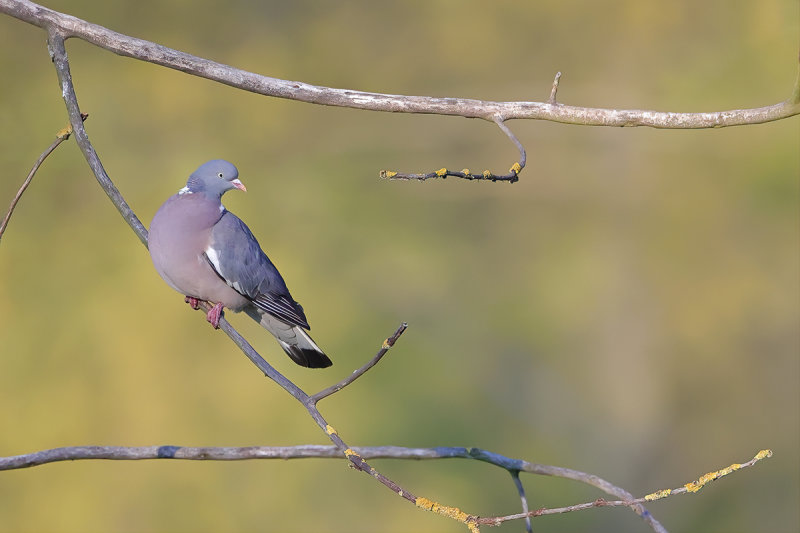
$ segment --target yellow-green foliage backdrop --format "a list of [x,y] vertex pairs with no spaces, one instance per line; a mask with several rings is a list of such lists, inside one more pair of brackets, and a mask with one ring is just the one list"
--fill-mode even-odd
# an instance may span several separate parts
[[[773,448],[775,457],[690,495],[650,505],[670,531],[797,532],[799,491],[798,304],[798,120],[718,130],[672,131],[578,127],[531,121],[510,123],[528,149],[529,163],[517,185],[456,180],[410,183],[379,180],[378,170],[429,171],[442,167],[505,171],[518,155],[496,126],[458,118],[381,114],[321,107],[261,97],[106,52],[73,39],[67,43],[80,104],[91,114],[87,129],[110,175],[144,223],[200,162],[221,157],[236,162],[249,192],[226,195],[226,206],[247,221],[307,311],[315,338],[336,361],[329,371],[309,371],[292,365],[270,336],[239,315],[231,318],[270,361],[309,392],[326,386],[362,364],[402,320],[411,326],[388,359],[350,389],[324,402],[322,411],[351,445],[479,446],[502,454],[597,473],[639,495],[682,484],[709,470],[746,460],[762,448]],[[564,72],[559,100],[576,105],[680,111],[710,111],[773,104],[788,97],[797,70],[798,4],[795,0],[679,2],[265,2],[153,1],[101,2],[52,0],[49,6],[129,34],[266,75],[330,86],[382,92],[502,100],[545,100],[556,70]],[[223,334],[214,331],[156,276],[146,253],[96,184],[73,140],[48,159],[20,204],[0,247],[0,455],[68,445],[285,445],[327,442],[300,406],[260,374]],[[0,532],[461,531],[461,525],[413,508],[340,460],[282,462],[76,462],[0,473]],[[67,121],[41,29],[0,16],[0,208],[9,202],[37,156]],[[415,493],[482,515],[516,513],[520,505],[507,473],[487,465],[453,460],[434,463],[377,461],[376,465]],[[627,509],[606,509],[538,519],[535,528],[550,531],[644,531],[646,526]],[[597,498],[600,493],[570,481],[525,476],[532,507],[564,505]]]

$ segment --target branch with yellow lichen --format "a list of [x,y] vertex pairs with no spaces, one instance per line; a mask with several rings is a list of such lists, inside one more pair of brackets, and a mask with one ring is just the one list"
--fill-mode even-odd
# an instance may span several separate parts
[[718,479],[743,468],[750,467],[762,459],[772,457],[773,452],[767,448],[758,452],[750,461],[741,464],[735,463],[725,468],[712,472],[707,473],[696,480],[676,489],[664,489],[647,495],[641,500],[648,501],[653,501],[677,494],[682,494],[688,492],[693,493],[698,491],[710,482]]
[[601,498],[591,502],[556,508],[542,508],[531,512],[497,517],[478,518],[477,523],[481,525],[498,526],[504,522],[529,517],[533,518],[541,516],[578,511],[599,507],[610,507],[629,506],[646,503],[676,495],[696,492],[709,483],[736,471],[752,466],[759,461],[772,456],[772,450],[766,449],[758,452],[751,460],[741,464],[735,463],[725,468],[705,474],[696,480],[674,489],[662,489],[649,494],[643,497],[630,500],[621,500],[609,501]]
[[495,123],[515,145],[519,152],[519,160],[512,165],[507,173],[498,175],[486,170],[478,174],[474,174],[468,169],[464,169],[460,171],[454,171],[443,168],[433,172],[418,174],[407,174],[394,171],[383,170],[379,173],[381,178],[393,180],[409,180],[424,181],[429,179],[438,178],[444,179],[451,176],[469,180],[486,180],[494,182],[501,181],[506,181],[513,184],[519,180],[519,174],[525,166],[527,158],[526,151],[520,141],[506,125],[504,119],[498,115],[491,118]]
[[478,523],[479,517],[470,515],[455,507],[445,506],[425,498],[416,498],[415,503],[418,507],[452,519],[462,523],[466,525],[472,533],[479,533],[479,528]]
[[[635,498],[622,489],[590,474],[560,467],[538,464],[511,458],[476,448],[443,447],[435,448],[412,448],[389,446],[346,448],[344,455],[362,462],[371,459],[425,460],[459,458],[474,459],[513,471],[567,478],[589,484],[622,499],[614,500],[599,498],[590,502],[555,508],[544,508],[512,515],[492,517],[481,517],[467,513],[456,507],[443,505],[427,498],[413,496],[395,484],[395,492],[420,508],[459,521],[475,532],[481,525],[496,526],[508,521],[586,510],[591,508],[628,506],[640,513],[655,531],[666,531],[641,505],[680,494],[696,492],[713,481],[753,465],[765,458],[772,457],[772,450],[762,450],[746,463],[736,463],[701,476],[697,479],[676,488],[655,491],[643,497]],[[248,447],[203,447],[161,446],[139,447],[83,446],[59,448],[18,456],[0,458],[0,470],[10,470],[37,466],[60,461],[91,460],[183,460],[228,461],[275,459],[341,458],[341,451],[335,446],[303,445],[283,447],[252,446]],[[325,430],[328,435],[337,434],[336,430],[328,425]],[[375,476],[376,472],[373,468],[368,474]]]
[[[472,531],[478,531],[481,525],[497,525],[505,521],[601,506],[628,506],[640,513],[655,531],[666,531],[643,507],[642,503],[684,492],[695,492],[711,481],[750,465],[772,453],[766,450],[744,465],[736,464],[708,474],[678,489],[658,491],[640,499],[627,498],[614,501],[599,499],[589,503],[559,509],[545,509],[502,517],[481,517],[467,513],[456,507],[444,505],[427,498],[415,496],[375,469],[366,460],[371,459],[358,448],[348,446],[333,427],[324,418],[316,406],[319,401],[347,386],[377,363],[405,329],[405,324],[383,343],[378,355],[348,378],[314,395],[309,395],[270,366],[224,318],[220,322],[221,327],[258,368],[306,407],[310,415],[333,443],[332,449],[336,456],[346,458],[350,466],[369,475],[400,496],[418,507],[463,523]],[[42,23],[49,31],[49,44],[76,139],[101,186],[143,243],[147,244],[147,232],[111,181],[104,169],[85,132],[70,75],[64,40],[79,34],[60,25],[65,20],[55,12],[41,8],[39,14],[46,13]],[[521,144],[505,125],[505,121],[511,118],[524,118],[487,106],[475,118],[492,119],[515,144],[520,152],[520,160],[513,164],[508,174],[495,175],[488,171],[476,176],[468,170],[454,172],[442,169],[429,175],[407,175],[387,172],[386,177],[398,179],[427,179],[433,177],[455,176],[466,179],[484,179],[514,182],[525,165],[526,154]],[[497,462],[490,452],[474,449],[464,449],[467,456],[502,466],[514,475],[527,470],[525,462],[508,459]],[[179,458],[186,448],[167,446],[157,448],[158,458]],[[570,471],[573,475],[563,475],[598,486],[608,483],[591,475]],[[27,7],[36,6],[28,2],[14,2],[0,0],[0,10],[23,6]],[[565,107],[555,102],[558,79],[557,75],[548,105],[555,109]],[[779,111],[797,115],[797,96],[793,107]],[[469,116],[461,113],[470,102],[461,101],[458,113],[442,113]],[[777,120],[768,114],[752,116],[759,120]],[[711,124],[715,126],[743,123],[732,120]],[[210,460],[207,450],[196,459]],[[710,127],[699,122],[693,125],[679,127]],[[436,112],[427,107],[412,112]],[[113,459],[123,459],[128,457],[105,457]],[[660,127],[673,127],[664,122]],[[646,125],[627,123],[621,125]]]

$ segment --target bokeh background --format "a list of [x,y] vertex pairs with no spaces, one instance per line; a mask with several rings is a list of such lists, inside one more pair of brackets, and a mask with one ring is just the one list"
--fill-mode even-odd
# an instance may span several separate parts
[[[775,457],[692,494],[649,505],[669,531],[797,532],[800,495],[800,254],[798,192],[800,131],[797,118],[764,125],[700,131],[592,128],[520,120],[509,124],[528,149],[529,163],[517,185],[462,181],[394,182],[378,179],[380,169],[420,172],[442,168],[506,171],[518,153],[494,125],[457,118],[384,114],[321,107],[253,95],[71,41],[67,44],[80,104],[91,116],[86,126],[107,170],[144,223],[200,163],[219,156],[235,162],[250,192],[226,195],[226,206],[247,221],[309,314],[314,336],[336,362],[329,371],[309,371],[293,365],[270,337],[243,316],[230,317],[272,363],[309,392],[329,385],[363,364],[402,320],[411,326],[388,358],[357,384],[320,405],[327,418],[351,445],[478,446],[512,457],[593,472],[639,495],[683,483],[771,447]],[[574,105],[680,111],[709,111],[774,104],[788,97],[798,68],[798,1],[427,2],[51,1],[46,5],[116,30],[266,75],[330,86],[381,92],[501,100],[546,100],[556,70],[564,72],[558,99]],[[0,455],[11,455],[66,445],[284,445],[327,442],[300,405],[261,375],[222,333],[215,332],[157,277],[144,250],[99,188],[72,140],[47,159],[21,203],[0,246]],[[462,531],[457,523],[415,509],[341,460],[280,462],[85,462],[56,464],[0,474],[0,532]],[[0,17],[0,202],[5,209],[36,158],[67,120],[42,30],[5,16]],[[376,460],[376,466],[417,494],[485,516],[518,512],[519,501],[506,472],[484,464],[453,460],[423,463]],[[647,531],[646,525],[626,509],[600,509],[536,520],[537,531]],[[595,499],[601,493],[571,481],[525,476],[532,507],[565,505]],[[500,529],[520,532],[521,522]]]

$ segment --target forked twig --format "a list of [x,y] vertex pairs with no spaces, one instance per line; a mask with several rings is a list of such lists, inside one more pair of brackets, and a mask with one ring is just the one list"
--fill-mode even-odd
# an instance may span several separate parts
[[593,501],[574,505],[556,508],[543,508],[533,511],[500,517],[491,517],[481,518],[477,521],[482,525],[496,526],[508,521],[523,518],[565,513],[584,510],[596,507],[606,507],[633,506],[680,494],[697,492],[708,483],[731,473],[751,466],[761,460],[772,456],[772,450],[765,449],[758,452],[751,460],[741,464],[735,463],[725,468],[705,474],[696,480],[674,489],[666,489],[657,491],[640,498],[610,501],[601,498]]

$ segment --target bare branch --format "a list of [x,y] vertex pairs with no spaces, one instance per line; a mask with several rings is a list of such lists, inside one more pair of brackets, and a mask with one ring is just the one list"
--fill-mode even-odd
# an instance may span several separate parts
[[696,492],[708,483],[731,473],[751,466],[761,460],[772,456],[772,450],[765,449],[760,451],[750,460],[742,464],[735,463],[725,468],[705,474],[698,479],[675,489],[668,489],[660,490],[640,498],[608,501],[601,498],[591,502],[556,508],[544,508],[529,512],[501,517],[488,517],[478,519],[479,524],[484,524],[492,526],[497,526],[506,521],[515,520],[526,517],[534,517],[578,511],[596,507],[607,507],[630,506],[640,504],[675,495]]
[[561,76],[563,75],[560,71],[556,73],[553,83],[550,96],[548,100],[548,104],[554,105],[557,103],[556,98]]
[[[511,470],[509,472],[512,478],[521,500],[523,514],[527,515],[529,512],[529,508],[525,490],[523,485],[520,479],[518,470]],[[532,533],[531,516],[525,516],[524,520],[527,533]]]
[[[356,470],[366,473],[397,494],[410,502],[417,504],[417,497],[413,494],[382,474],[370,465],[361,455],[342,440],[335,428],[328,423],[317,408],[313,398],[306,393],[291,381],[286,378],[266,361],[260,355],[245,338],[238,333],[224,317],[220,318],[219,326],[240,349],[262,372],[304,405],[311,417],[326,434],[338,451],[341,458],[342,454]],[[200,302],[198,309],[202,309],[207,312],[211,307],[207,302]]]
[[[228,336],[262,373],[277,384],[302,404],[307,407],[311,404],[309,395],[297,386],[268,363],[236,329],[227,321],[223,315],[220,319],[219,328]],[[207,302],[199,300],[197,309],[201,309],[206,313],[213,307]],[[323,430],[326,428],[327,424],[324,420],[316,420]],[[342,453],[345,447],[340,446]],[[344,444],[334,442],[335,445]]]
[[613,126],[641,126],[676,129],[711,128],[768,122],[789,117],[800,113],[800,103],[794,96],[781,103],[758,108],[702,113],[683,113],[593,108],[530,101],[500,102],[458,98],[441,98],[384,94],[318,86],[259,75],[162,46],[155,43],[121,34],[95,24],[44,7],[27,0],[0,0],[0,12],[50,31],[55,31],[65,38],[76,37],[116,54],[156,64],[258,94],[317,104],[376,111],[435,114],[479,118],[490,121],[499,115],[503,120],[520,119],[533,119],[580,125]]
[[[674,489],[659,490],[640,498],[635,498],[626,491],[596,476],[570,469],[521,461],[483,450],[471,448],[446,447],[434,448],[411,448],[392,446],[377,447],[360,447],[350,450],[364,459],[405,459],[424,460],[454,458],[476,459],[507,469],[511,472],[523,502],[523,513],[498,517],[476,517],[477,524],[495,526],[507,521],[583,510],[595,507],[612,507],[625,506],[642,509],[641,515],[655,531],[664,531],[663,527],[643,508],[641,504],[676,495],[696,492],[709,483],[736,471],[752,466],[759,461],[772,456],[772,450],[761,450],[750,460],[741,464],[735,463],[725,468],[705,474],[696,480]],[[232,461],[236,460],[271,459],[340,458],[341,453],[337,446],[305,445],[286,447],[202,447],[160,446],[138,447],[86,446],[56,448],[18,456],[0,458],[0,470],[11,470],[70,460],[146,460],[159,459]],[[617,500],[597,499],[593,501],[569,506],[528,511],[526,497],[518,476],[521,471],[537,474],[568,478],[595,486],[608,494],[622,498]]]
[[55,67],[62,90],[62,96],[66,105],[71,125],[77,142],[98,182],[122,216],[139,238],[142,243],[147,247],[147,230],[127,203],[122,195],[110,179],[89,140],[88,135],[83,125],[82,115],[77,101],[64,42],[64,36],[55,30],[50,30],[48,36],[48,48]]
[[[575,480],[595,487],[622,500],[632,501],[635,497],[623,488],[618,487],[598,476],[567,468],[533,463],[521,460],[508,458],[483,449],[475,448],[436,448],[442,453],[449,453],[454,457],[466,457],[490,463],[504,468],[510,472],[515,470],[540,475],[544,475]],[[654,531],[660,532],[665,531],[663,527],[642,504],[632,504],[631,509],[644,519]]]
[[[342,453],[338,446],[310,445],[283,447],[188,447],[167,445],[142,447],[100,446],[81,446],[50,449],[23,455],[0,458],[0,470],[11,470],[43,465],[54,462],[81,460],[149,460],[160,459],[229,461],[266,459],[342,458]],[[514,459],[481,449],[458,447],[412,448],[393,446],[355,447],[349,451],[365,460],[381,459],[429,460],[459,458],[482,461],[508,470],[518,483],[519,472],[566,478],[591,485],[612,496],[633,502],[634,498],[630,493],[596,476],[575,470]],[[629,503],[656,532],[666,531],[641,504]],[[528,518],[535,515],[527,510],[527,502],[520,483],[518,487],[523,504],[523,514],[494,518],[503,521]],[[402,495],[417,504],[416,498],[406,493]],[[490,519],[473,517],[488,524]]]
[[[30,171],[28,175],[10,204],[8,211],[4,218],[0,224],[0,238],[1,240],[16,206],[24,193],[30,184],[35,174],[43,162],[61,143],[69,138],[72,133],[72,126],[68,125],[57,133],[56,139],[51,144],[39,157]],[[84,121],[88,118],[88,114],[82,114],[80,118]]]
[[345,387],[353,382],[377,364],[395,343],[408,327],[407,323],[403,322],[394,333],[383,342],[382,346],[375,356],[367,363],[360,368],[356,370],[349,376],[338,383],[319,392],[313,395],[311,399],[315,404],[321,400],[341,390]]
[[526,151],[519,140],[507,126],[504,119],[500,116],[496,116],[492,119],[498,126],[515,145],[519,151],[520,157],[517,165],[512,166],[512,171],[514,175],[518,174],[526,165],[527,161]]

